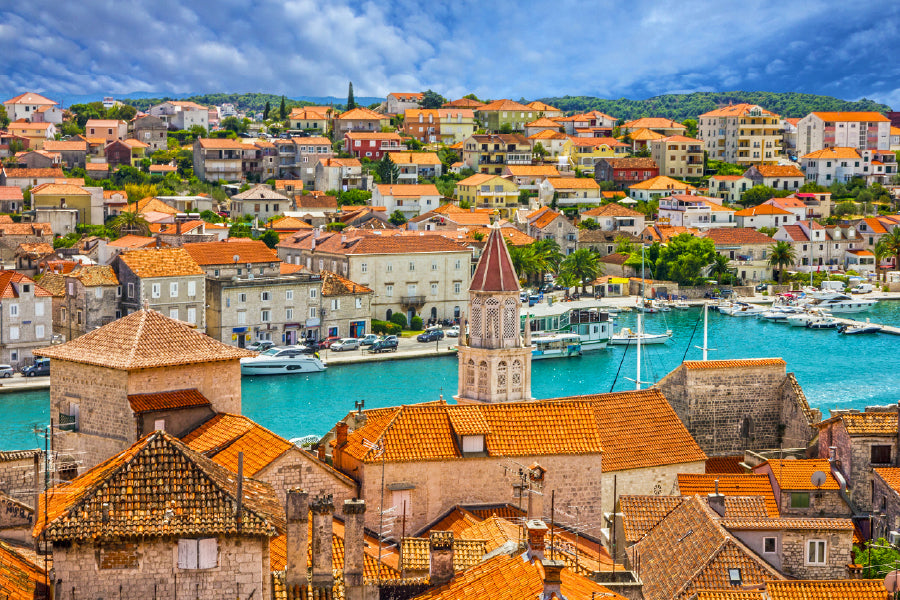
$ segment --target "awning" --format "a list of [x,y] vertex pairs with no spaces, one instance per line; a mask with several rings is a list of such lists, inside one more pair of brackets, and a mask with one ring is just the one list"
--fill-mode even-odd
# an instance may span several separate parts
[[248,327],[240,327],[238,328],[234,328],[232,329],[232,333],[244,333],[248,331]]
[[318,318],[310,318],[306,320],[306,326],[307,328],[314,327],[318,327],[320,324],[320,319]]

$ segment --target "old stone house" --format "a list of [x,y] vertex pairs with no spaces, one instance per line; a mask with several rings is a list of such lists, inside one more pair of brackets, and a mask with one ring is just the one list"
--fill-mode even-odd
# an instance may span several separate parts
[[243,217],[248,216],[257,218],[264,222],[271,218],[285,213],[293,209],[293,203],[290,198],[272,189],[267,185],[259,184],[244,192],[232,196],[230,202],[230,216],[235,217]]
[[856,411],[834,411],[831,417],[818,423],[818,457],[833,459],[837,468],[847,482],[849,492],[854,504],[862,510],[870,511],[878,509],[875,504],[874,469],[898,466],[898,434],[899,430],[897,407],[886,407],[867,407],[864,412]]
[[337,274],[327,271],[322,271],[322,303],[321,324],[323,337],[339,336],[344,337],[362,337],[371,331],[371,306],[374,295],[374,291]]
[[122,315],[119,303],[121,296],[121,288],[115,273],[110,266],[80,265],[68,273],[45,273],[41,284],[53,294],[53,333],[62,336],[66,340],[70,340],[111,322]]
[[29,449],[31,450],[0,451],[0,493],[15,500],[33,507],[36,494],[35,479],[37,473],[40,480],[37,485],[43,485],[42,479],[44,460],[44,453],[38,449]]
[[135,118],[131,123],[132,133],[134,138],[149,145],[148,153],[152,153],[160,150],[167,150],[167,124],[158,117],[150,115]]
[[892,542],[898,538],[896,534],[900,529],[900,468],[894,467],[879,467],[874,469],[873,486],[874,490],[871,510],[877,511],[877,515],[872,521],[872,539],[884,538]]
[[657,386],[670,403],[693,437],[709,456],[719,456],[749,451],[782,447],[806,447],[813,436],[815,423],[819,420],[818,411],[811,409],[794,375],[786,372],[786,362],[779,358],[694,361],[686,361],[661,380]]
[[17,223],[11,222],[0,222],[0,260],[8,262],[14,259],[16,251],[21,244],[49,244],[52,249],[53,232],[49,223]]
[[182,436],[217,412],[240,414],[241,407],[239,359],[253,353],[220,343],[181,322],[168,318],[156,311],[145,309],[133,313],[66,343],[37,350],[36,355],[51,358],[50,402],[51,416],[61,429],[55,440],[56,448],[70,464],[67,468],[89,468],[132,444],[147,432],[160,428]]
[[855,512],[848,502],[849,498],[844,488],[845,484],[836,478],[830,461],[823,459],[790,460],[784,459],[772,459],[753,467],[753,473],[764,474],[769,477],[781,516],[794,517],[812,517],[816,516],[835,517],[851,516]]
[[157,248],[124,252],[117,256],[112,265],[122,287],[121,309],[123,314],[129,314],[145,306],[163,313],[174,319],[182,320],[204,332],[206,327],[206,292],[204,271],[183,248]]
[[3,326],[0,330],[0,362],[10,365],[17,369],[33,362],[32,355],[33,351],[50,343],[52,335],[52,298],[50,293],[31,279],[15,271],[0,271],[0,315],[3,321]]
[[146,435],[102,464],[72,480],[47,491],[39,501],[47,506],[34,527],[34,536],[52,545],[55,597],[113,598],[125,589],[130,598],[189,597],[200,599],[258,596],[265,599],[271,596],[270,542],[285,526],[283,510],[271,486],[247,477],[239,478],[226,468],[195,452],[163,430]]
[[565,255],[571,254],[577,248],[578,230],[563,214],[555,211],[548,207],[544,207],[527,215],[526,221],[523,225],[525,233],[538,240],[553,239],[559,246],[561,252]]

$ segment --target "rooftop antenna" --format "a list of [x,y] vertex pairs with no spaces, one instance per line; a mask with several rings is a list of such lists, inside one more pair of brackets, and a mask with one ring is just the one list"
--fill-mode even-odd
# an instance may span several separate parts
[[357,411],[357,415],[361,415],[365,405],[365,403],[364,399],[360,399],[362,400],[355,401],[354,404]]

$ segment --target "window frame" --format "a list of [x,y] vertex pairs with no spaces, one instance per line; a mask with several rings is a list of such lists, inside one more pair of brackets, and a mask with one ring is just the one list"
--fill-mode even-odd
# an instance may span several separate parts
[[[819,538],[806,539],[804,558],[804,564],[807,566],[827,566],[828,562],[827,540]],[[821,555],[817,552],[815,558],[818,560],[810,560],[810,550],[815,543],[817,551],[821,548]]]

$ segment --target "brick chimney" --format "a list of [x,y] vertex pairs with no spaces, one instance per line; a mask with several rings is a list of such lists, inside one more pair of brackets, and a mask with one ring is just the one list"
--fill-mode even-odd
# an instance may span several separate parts
[[342,509],[344,517],[344,577],[345,595],[347,600],[363,600],[364,596],[364,516],[366,509],[365,500],[353,500],[349,499],[344,501]]
[[318,497],[308,505],[312,512],[312,578],[311,583],[314,588],[325,588],[329,590],[333,587],[333,563],[332,558],[334,505],[332,495],[323,495]]
[[715,492],[708,495],[708,504],[720,517],[724,517],[726,512],[725,505],[725,496],[719,493],[718,486],[718,478],[715,481]]
[[319,443],[317,446],[317,458],[322,461],[325,461],[327,457],[326,450],[326,445],[323,443]]
[[539,519],[532,519],[525,522],[525,526],[527,535],[528,551],[528,557],[531,559],[543,560],[544,556],[545,542],[545,537],[549,529],[545,523]]
[[561,573],[565,565],[564,561],[552,560],[543,560],[541,561],[544,572],[543,591],[543,598],[548,599],[555,594],[558,598],[562,598],[561,589]]
[[430,550],[430,566],[429,571],[431,585],[441,585],[451,580],[454,576],[453,557],[454,553],[453,546],[454,536],[452,531],[432,531],[429,538]]
[[334,468],[341,470],[342,464],[343,447],[347,444],[348,432],[349,427],[347,423],[343,422],[338,422],[335,427],[335,443],[332,455],[333,464]]
[[287,528],[286,533],[286,563],[285,584],[288,589],[298,588],[306,586],[308,582],[307,568],[308,542],[308,525],[309,515],[308,492],[300,489],[287,490],[286,511]]

